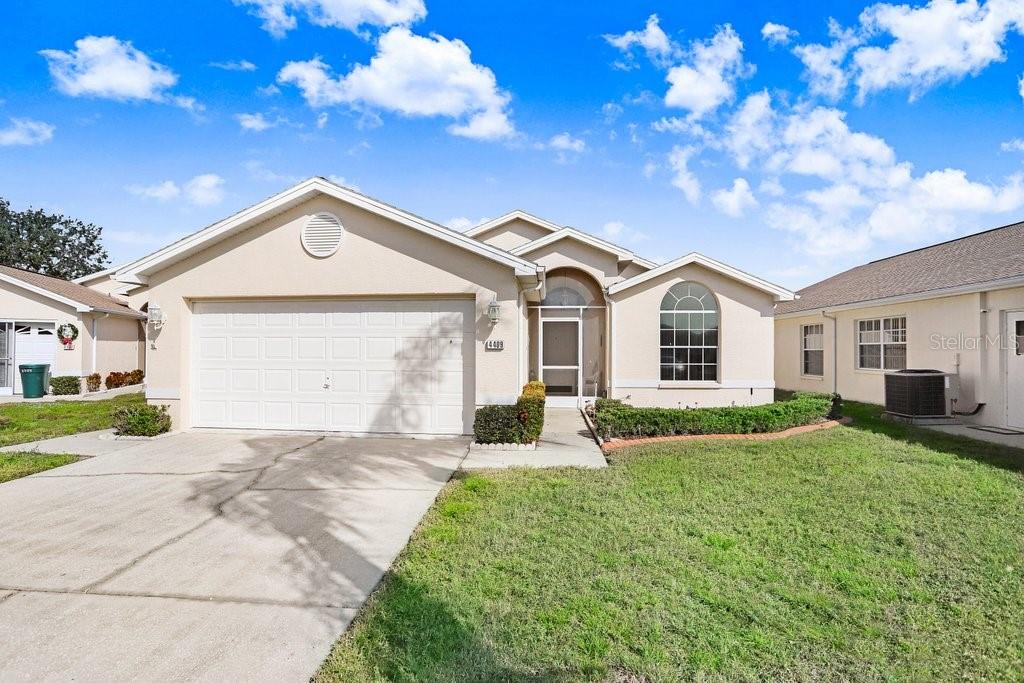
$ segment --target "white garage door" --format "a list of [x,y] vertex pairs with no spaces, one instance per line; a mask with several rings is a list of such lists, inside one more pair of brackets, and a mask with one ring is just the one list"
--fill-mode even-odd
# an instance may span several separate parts
[[410,301],[240,302],[196,303],[192,344],[194,425],[204,427],[216,427],[373,432],[456,434],[471,433],[474,406],[473,347],[473,302],[456,300]]
[[56,369],[56,363],[57,341],[54,323],[16,322],[14,326],[14,334],[15,344],[14,348],[15,380],[14,392],[18,395],[22,393],[20,373],[17,369],[17,365],[30,364],[49,364],[51,377]]

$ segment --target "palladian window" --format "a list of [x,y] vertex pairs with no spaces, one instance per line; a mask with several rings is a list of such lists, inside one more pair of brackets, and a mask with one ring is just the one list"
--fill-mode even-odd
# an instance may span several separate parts
[[718,381],[719,313],[715,297],[705,286],[690,282],[680,282],[671,287],[662,300],[660,315],[660,377],[662,381]]

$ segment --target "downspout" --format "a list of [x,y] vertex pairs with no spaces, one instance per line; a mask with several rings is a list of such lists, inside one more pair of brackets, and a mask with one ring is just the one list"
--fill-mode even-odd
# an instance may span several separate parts
[[837,323],[837,317],[828,313],[824,308],[821,313],[823,317],[832,321],[833,350],[833,381],[832,394],[839,394],[838,387],[838,360],[837,362],[838,350]]

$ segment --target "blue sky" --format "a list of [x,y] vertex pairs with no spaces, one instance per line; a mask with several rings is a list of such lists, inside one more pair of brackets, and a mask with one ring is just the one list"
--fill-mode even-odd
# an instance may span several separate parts
[[518,208],[607,237],[657,261],[695,250],[795,288],[863,261],[1024,218],[1024,3],[1009,0],[908,5],[833,2],[595,3],[582,12],[576,2],[471,3],[423,0],[208,0],[169,3],[13,3],[0,33],[0,194],[20,208],[30,205],[58,210],[105,226],[105,241],[114,263],[133,259],[312,175],[330,176],[385,201],[460,229]]

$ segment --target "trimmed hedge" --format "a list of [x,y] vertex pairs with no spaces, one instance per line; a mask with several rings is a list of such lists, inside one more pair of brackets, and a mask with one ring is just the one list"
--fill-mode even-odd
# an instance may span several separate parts
[[496,405],[484,406],[476,411],[474,426],[474,440],[478,443],[490,444],[499,443],[511,443],[522,444],[534,442],[538,439],[543,428],[545,399],[545,390],[543,382],[533,381],[525,385],[516,403],[512,405]]
[[171,426],[171,419],[167,411],[167,407],[162,405],[137,404],[125,406],[115,409],[112,415],[114,428],[118,435],[139,436],[155,436],[169,431]]
[[694,434],[737,434],[779,431],[836,418],[841,404],[832,394],[796,394],[792,399],[764,405],[685,409],[653,408],[634,407],[617,400],[599,399],[595,406],[595,419],[598,432],[604,437],[632,438]]
[[58,376],[50,378],[50,386],[54,395],[77,395],[81,393],[81,379],[77,376]]

